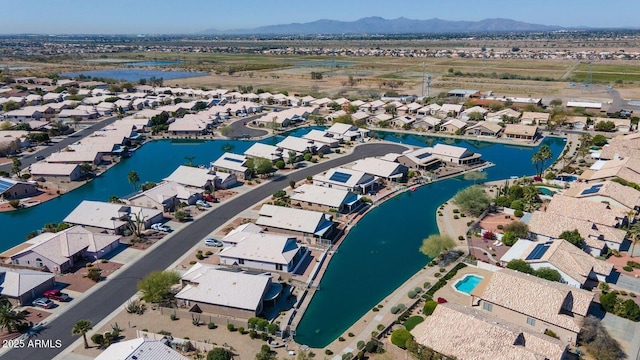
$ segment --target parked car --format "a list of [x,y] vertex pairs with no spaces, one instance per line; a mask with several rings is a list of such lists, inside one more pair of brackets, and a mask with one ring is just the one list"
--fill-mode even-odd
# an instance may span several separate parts
[[151,229],[158,231],[165,232],[170,232],[171,230],[172,229],[168,226],[164,225],[161,223],[156,223],[151,225]]
[[206,195],[204,198],[205,201],[210,202],[217,203],[218,201],[218,199],[213,196],[209,194],[210,195]]
[[35,160],[38,161],[44,160],[45,158],[45,157],[41,155],[37,155],[36,157],[35,155]]
[[211,238],[206,238],[205,237],[204,242],[206,246],[223,247],[223,243],[219,240]]
[[65,293],[60,292],[60,290],[54,289],[50,290],[48,290],[44,292],[43,296],[49,299],[63,302],[67,302],[70,301],[70,297]]
[[197,200],[196,202],[196,206],[197,205],[208,208],[212,206],[206,201],[202,200]]
[[42,297],[44,298],[39,298],[33,301],[32,304],[35,307],[41,307],[47,309],[51,308],[55,305],[54,304],[50,299],[46,298]]

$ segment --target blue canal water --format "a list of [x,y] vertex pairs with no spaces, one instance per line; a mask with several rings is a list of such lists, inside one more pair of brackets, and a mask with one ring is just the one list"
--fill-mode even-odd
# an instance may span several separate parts
[[59,76],[73,78],[82,75],[89,76],[93,78],[104,78],[128,81],[137,81],[141,79],[149,79],[152,77],[168,80],[204,76],[208,75],[210,73],[202,72],[174,71],[168,71],[144,69],[115,69],[113,70],[87,71],[81,72],[63,73]]
[[482,277],[475,275],[468,274],[464,278],[460,280],[454,285],[457,290],[466,294],[470,294],[477,285],[482,281]]
[[[297,330],[296,341],[315,347],[322,347],[341,335],[360,317],[430,260],[418,251],[422,239],[437,231],[435,214],[438,206],[449,199],[458,191],[472,183],[455,178],[420,187],[417,191],[403,193],[374,209],[353,228],[333,258],[320,284],[321,290],[317,292]],[[132,185],[127,182],[128,171],[137,171],[142,182],[150,181],[159,182],[178,166],[186,163],[186,157],[194,156],[194,164],[207,164],[223,154],[226,146],[231,146],[233,152],[241,153],[250,147],[255,141],[179,141],[161,140],[148,143],[98,178],[71,192],[34,207],[13,212],[0,213],[0,226],[3,230],[0,240],[0,252],[24,241],[27,233],[42,228],[45,223],[59,222],[83,200],[107,201],[111,195],[124,196],[134,191]],[[426,146],[441,142],[467,147],[483,154],[483,158],[498,165],[486,170],[489,180],[503,179],[511,176],[532,174],[535,169],[530,160],[535,148],[442,138],[430,138],[405,134],[380,133],[387,140],[410,145]],[[565,143],[559,138],[547,138],[543,143],[549,145],[554,156],[560,154]],[[290,135],[301,136],[317,126],[292,131]],[[260,142],[274,144],[282,137],[271,137]]]
[[130,62],[124,63],[124,65],[132,67],[147,67],[162,66],[166,66],[183,64],[183,62],[177,61],[140,61],[138,62]]
[[[380,205],[365,216],[350,232],[334,255],[319,285],[320,289],[315,294],[296,330],[296,341],[316,348],[322,348],[345,333],[352,324],[416,272],[427,264],[429,259],[418,251],[423,239],[437,232],[436,215],[437,207],[454,196],[458,190],[473,184],[460,178],[453,178],[418,188],[414,191],[406,192]],[[508,178],[515,175],[530,175],[536,171],[530,159],[537,148],[444,138],[430,138],[412,135],[383,133],[384,139],[411,145],[428,146],[440,142],[467,147],[482,154],[485,159],[497,165],[486,170],[488,181]],[[560,138],[546,138],[543,143],[549,145],[555,159],[562,151],[565,144]],[[381,311],[387,311],[393,304],[389,304]]]

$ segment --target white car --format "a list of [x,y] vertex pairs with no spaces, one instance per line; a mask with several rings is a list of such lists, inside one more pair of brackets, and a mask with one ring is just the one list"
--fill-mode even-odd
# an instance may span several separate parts
[[223,246],[223,243],[219,240],[211,238],[206,238],[205,237],[204,242],[206,246],[221,247]]
[[212,206],[207,202],[203,200],[197,200],[196,203],[196,205],[208,208]]
[[172,229],[168,226],[164,225],[161,223],[156,223],[151,225],[151,229],[158,231],[165,232],[170,232],[171,230]]

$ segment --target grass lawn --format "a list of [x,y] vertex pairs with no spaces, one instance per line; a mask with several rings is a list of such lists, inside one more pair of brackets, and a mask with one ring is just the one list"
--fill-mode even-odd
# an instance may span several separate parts
[[409,317],[404,323],[405,328],[410,331],[414,328],[419,324],[424,321],[424,317],[420,316],[411,316],[413,317]]

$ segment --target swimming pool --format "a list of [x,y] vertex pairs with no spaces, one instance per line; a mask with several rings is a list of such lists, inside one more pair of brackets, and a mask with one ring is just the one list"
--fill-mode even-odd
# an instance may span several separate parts
[[557,192],[555,191],[553,191],[548,188],[544,187],[538,187],[538,189],[543,195],[552,196]]
[[464,276],[464,278],[459,280],[454,284],[454,288],[458,291],[468,295],[483,279],[481,276],[475,275],[469,275]]
[[561,175],[554,178],[557,180],[567,182],[573,182],[577,180],[577,177],[572,175]]

